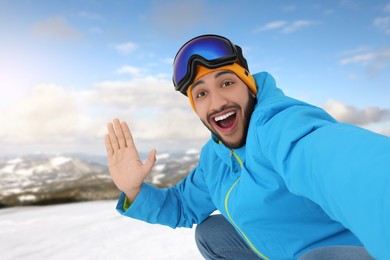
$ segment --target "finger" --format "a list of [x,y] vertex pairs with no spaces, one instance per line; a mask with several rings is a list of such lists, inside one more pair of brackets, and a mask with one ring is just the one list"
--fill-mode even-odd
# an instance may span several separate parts
[[136,148],[134,142],[131,132],[126,122],[123,122],[121,123],[123,131],[126,141],[127,145],[131,150],[133,152],[138,156],[138,153]]
[[154,149],[152,150],[151,150],[147,159],[144,164],[144,166],[148,173],[149,172],[150,172],[154,165],[156,161],[156,150]]
[[118,150],[119,148],[119,144],[115,133],[114,128],[112,123],[108,123],[107,127],[108,129],[111,145],[113,150]]
[[126,146],[126,141],[123,132],[122,127],[120,123],[119,119],[115,118],[117,119],[114,119],[114,124],[116,136],[119,144],[119,148],[125,148]]
[[106,151],[108,156],[108,157],[112,157],[114,150],[113,152],[112,145],[110,139],[109,134],[107,134],[104,136],[105,142]]

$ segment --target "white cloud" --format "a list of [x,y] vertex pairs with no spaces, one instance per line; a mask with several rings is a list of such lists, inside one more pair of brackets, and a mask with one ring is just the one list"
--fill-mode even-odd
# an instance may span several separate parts
[[167,107],[171,107],[174,103],[176,106],[187,107],[188,103],[178,102],[174,102],[179,98],[178,93],[175,93],[174,88],[171,81],[150,76],[145,76],[141,78],[137,78],[126,81],[108,81],[97,83],[93,92],[92,101],[102,105],[114,106],[123,109],[133,107],[155,107],[163,109]]
[[382,30],[387,34],[390,34],[390,16],[385,16],[387,17],[380,17],[375,19],[373,23],[374,25],[375,26]]
[[52,84],[44,84],[36,86],[30,93],[18,102],[10,105],[0,111],[1,116],[0,121],[0,143],[5,147],[10,147],[18,151],[23,147],[38,147],[39,151],[44,151],[46,146],[75,152],[84,151],[90,147],[100,147],[102,155],[103,136],[106,131],[106,124],[116,117],[128,121],[133,132],[134,137],[138,140],[160,142],[173,142],[177,145],[181,144],[185,149],[187,141],[193,143],[197,140],[205,140],[209,137],[209,133],[192,110],[186,97],[175,91],[170,80],[153,77],[143,77],[127,81],[120,81],[102,82],[88,90],[70,90],[65,87]]
[[346,50],[342,52],[342,55],[348,56],[349,55],[354,55],[359,54],[363,52],[367,52],[370,51],[371,48],[368,46],[358,46],[357,48],[350,50]]
[[63,144],[63,143],[75,141],[80,138],[89,137],[89,135],[96,135],[96,131],[92,131],[90,119],[83,111],[82,103],[78,99],[77,93],[69,91],[60,86],[49,84],[43,84],[35,87],[30,94],[23,100],[1,111],[2,116],[0,120],[1,127],[0,130],[0,139],[2,143],[12,143],[16,144],[27,143],[39,143],[43,144],[52,143]]
[[78,16],[82,18],[93,20],[100,20],[102,19],[100,15],[85,11],[80,11],[82,12],[79,12]]
[[186,109],[184,110],[178,107],[172,106],[171,107],[163,110],[157,110],[153,118],[146,117],[142,119],[138,118],[134,123],[134,131],[135,129],[134,137],[142,139],[167,140],[175,140],[183,142],[187,140],[191,141],[198,140],[202,140],[208,138],[210,134],[196,116],[195,113]]
[[91,27],[89,31],[91,32],[89,33],[96,34],[102,34],[104,32],[103,29],[99,28],[101,27],[94,26],[96,27]]
[[340,64],[344,65],[353,64],[357,64],[367,66],[369,74],[373,75],[381,71],[385,68],[389,66],[390,62],[390,48],[385,48],[374,51],[365,52],[363,47],[362,49],[361,49],[363,53],[353,52],[354,51],[346,52],[346,54],[350,53],[353,55],[340,60]]
[[278,20],[280,21],[275,21],[268,23],[265,25],[257,29],[256,32],[268,31],[269,30],[274,30],[282,28],[287,24],[287,22],[282,20]]
[[71,26],[63,17],[53,17],[46,20],[36,23],[32,28],[32,33],[38,35],[62,39],[78,40],[82,38],[83,34],[76,29]]
[[316,22],[307,20],[298,20],[287,26],[283,28],[282,32],[287,33],[291,33],[296,31],[304,27],[308,27],[316,24]]
[[120,74],[129,74],[133,76],[138,77],[142,75],[142,73],[141,69],[136,67],[130,66],[124,66],[119,69],[118,69],[117,73]]
[[147,77],[137,78],[127,81],[112,81],[102,82],[96,85],[94,89],[88,93],[86,102],[101,108],[106,111],[109,111],[111,118],[118,117],[125,120],[129,120],[134,137],[145,140],[197,140],[209,137],[209,133],[192,110],[186,97],[175,91],[171,81],[166,79],[153,77]]
[[386,129],[384,129],[377,131],[382,134],[390,137],[390,128]]
[[372,53],[359,54],[351,57],[345,58],[340,61],[341,64],[345,65],[351,63],[356,63],[367,64],[373,60],[375,58],[376,54],[371,52]]
[[[46,147],[50,146],[52,150],[65,150],[69,152],[90,152],[104,154],[103,136],[106,132],[106,123],[117,117],[128,122],[136,142],[140,144],[140,149],[145,148],[145,142],[151,144],[148,148],[158,143],[169,143],[174,146],[186,148],[196,142],[198,146],[210,137],[209,133],[192,110],[186,97],[175,91],[170,80],[150,76],[124,81],[108,81],[99,83],[87,90],[70,90],[66,87],[50,84],[38,85],[20,101],[0,110],[0,143],[5,147],[12,149],[17,152],[23,147],[30,150],[32,146],[41,151],[47,151]],[[377,107],[360,109],[330,99],[325,105],[325,109],[339,120],[359,125],[376,124],[390,121],[390,109],[382,109]],[[387,128],[379,128],[378,132],[387,133]],[[173,147],[163,147],[168,149]]]
[[353,106],[348,105],[336,100],[330,99],[325,104],[323,107],[324,109],[339,121],[348,123],[362,126],[371,124],[375,123],[386,122],[390,121],[390,109],[384,109],[377,107],[370,107],[362,109],[357,108]]
[[386,12],[390,12],[390,3],[389,3],[385,5],[384,10]]
[[318,24],[318,22],[307,20],[298,20],[290,23],[286,21],[282,20],[280,20],[276,21],[270,22],[259,28],[255,30],[255,33],[272,30],[279,30],[284,33],[292,33],[304,27],[307,27],[312,26]]
[[135,43],[131,42],[127,42],[127,43],[118,44],[114,46],[117,51],[123,54],[128,54],[134,52],[138,47]]

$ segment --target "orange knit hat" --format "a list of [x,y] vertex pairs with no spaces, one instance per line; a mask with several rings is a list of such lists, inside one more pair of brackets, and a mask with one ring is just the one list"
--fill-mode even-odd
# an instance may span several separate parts
[[[228,65],[220,67],[214,69],[210,69],[200,65],[197,66],[197,74],[193,82],[197,81],[199,78],[211,72],[219,70],[229,70],[235,73],[247,86],[255,95],[257,92],[257,87],[254,79],[252,75],[244,68],[236,62],[230,65]],[[189,99],[191,105],[194,111],[196,112],[196,110],[191,91],[192,89],[192,85],[190,85],[187,90],[187,95]]]

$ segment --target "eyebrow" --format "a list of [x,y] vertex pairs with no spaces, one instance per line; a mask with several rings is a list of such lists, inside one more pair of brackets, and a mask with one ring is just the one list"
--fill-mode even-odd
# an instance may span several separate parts
[[[222,71],[221,71],[216,74],[215,74],[214,78],[217,78],[225,74],[233,74],[235,73],[229,70],[224,70]],[[194,89],[199,85],[204,83],[204,81],[200,80],[195,83],[193,85],[191,89],[192,90]]]

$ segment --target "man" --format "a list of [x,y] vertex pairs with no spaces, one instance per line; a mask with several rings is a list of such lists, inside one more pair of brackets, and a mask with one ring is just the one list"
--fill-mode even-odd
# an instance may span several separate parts
[[[113,180],[122,193],[116,209],[123,215],[152,223],[157,223],[174,227],[190,227],[197,223],[196,240],[199,249],[205,259],[372,259],[370,255],[379,259],[386,259],[390,254],[390,138],[351,125],[339,123],[321,109],[285,96],[269,73],[250,74],[241,48],[223,37],[215,35],[201,35],[184,44],[175,57],[173,81],[176,89],[188,97],[192,107],[203,123],[212,132],[212,138],[203,147],[198,164],[192,172],[175,187],[159,189],[143,181],[154,165],[156,152],[152,149],[145,163],[140,160],[127,124],[116,119],[108,125],[108,133],[105,138],[110,170]],[[209,216],[217,210],[222,214]]]

